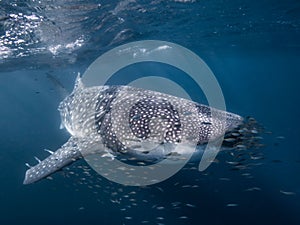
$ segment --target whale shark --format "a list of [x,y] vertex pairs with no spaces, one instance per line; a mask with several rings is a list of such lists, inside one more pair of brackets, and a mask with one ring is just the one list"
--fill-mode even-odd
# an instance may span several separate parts
[[193,144],[197,146],[205,146],[210,140],[217,140],[222,137],[228,132],[235,129],[244,122],[244,118],[236,114],[220,110],[186,99],[150,90],[130,86],[112,85],[86,87],[78,74],[73,91],[60,103],[58,108],[61,118],[61,128],[65,128],[70,134],[69,140],[55,151],[45,150],[51,154],[43,161],[35,157],[39,164],[32,166],[26,163],[29,168],[25,174],[24,184],[30,184],[47,177],[75,161],[89,155],[97,154],[103,157],[113,157],[126,158],[134,156],[137,160],[156,162],[172,155],[178,155],[182,156],[186,154],[184,148],[175,148],[179,144]]

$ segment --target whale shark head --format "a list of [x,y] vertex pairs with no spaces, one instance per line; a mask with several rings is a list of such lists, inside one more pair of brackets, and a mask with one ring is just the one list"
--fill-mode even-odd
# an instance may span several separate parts
[[78,74],[73,91],[60,103],[58,109],[60,113],[61,119],[61,128],[65,128],[72,136],[77,137],[84,137],[91,133],[91,129],[94,127],[95,107],[95,103],[98,99],[99,93],[106,88],[105,86],[89,87],[85,87],[81,79],[79,74]]
[[76,112],[78,107],[73,107],[79,104],[77,103],[76,98],[77,100],[77,93],[75,92],[73,92],[60,103],[58,109],[60,113],[61,119],[61,125],[60,127],[61,129],[66,128],[67,131],[73,136],[78,136],[78,134],[76,134],[76,128],[74,122],[76,122],[75,117],[76,114],[79,114]]
[[69,133],[73,136],[77,135],[76,134],[76,128],[74,124],[75,115],[77,114],[78,108],[77,106],[79,105],[78,99],[81,97],[77,95],[79,95],[83,92],[84,86],[81,80],[80,75],[79,73],[76,79],[74,88],[71,94],[66,97],[59,105],[58,109],[60,113],[61,119],[61,127],[59,128],[66,128]]

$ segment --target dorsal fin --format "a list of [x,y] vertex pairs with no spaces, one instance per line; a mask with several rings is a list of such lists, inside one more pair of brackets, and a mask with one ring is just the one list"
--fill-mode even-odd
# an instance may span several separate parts
[[83,84],[79,71],[78,74],[76,78],[75,85],[73,91],[74,92],[80,90],[84,88],[84,84]]

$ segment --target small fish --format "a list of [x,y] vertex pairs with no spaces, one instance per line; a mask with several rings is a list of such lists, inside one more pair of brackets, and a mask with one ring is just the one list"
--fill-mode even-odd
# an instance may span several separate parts
[[236,148],[241,149],[246,149],[246,146],[241,144],[239,144],[235,146]]
[[247,169],[247,166],[245,165],[236,165],[238,166],[234,166],[231,170],[242,170]]
[[244,176],[251,176],[251,174],[249,173],[244,173],[240,175]]
[[196,206],[192,204],[187,203],[186,206],[193,208],[197,207]]
[[152,207],[152,209],[157,207],[157,204],[154,204]]
[[173,202],[171,203],[173,207],[175,207],[181,204],[181,202]]
[[164,190],[160,187],[156,187],[159,191],[164,192]]
[[264,159],[264,157],[262,156],[252,156],[250,157],[253,161],[254,160]]
[[227,164],[234,165],[238,165],[239,163],[235,161],[226,161]]
[[229,203],[225,206],[230,207],[237,207],[239,205],[235,203]]
[[280,190],[280,193],[287,195],[296,195],[296,193],[294,192],[292,192]]
[[224,141],[229,142],[233,142],[237,140],[234,138],[225,138]]
[[186,216],[180,216],[179,219],[188,219],[188,217]]
[[262,140],[264,138],[260,136],[256,136],[252,138]]
[[254,187],[246,189],[243,191],[261,191],[261,188],[257,187]]
[[252,132],[250,133],[257,134],[258,132],[258,131],[254,129],[250,131]]
[[222,177],[224,178],[219,178],[219,180],[224,181],[230,181],[232,179],[226,178]]
[[120,201],[111,199],[110,201],[113,203],[120,204]]

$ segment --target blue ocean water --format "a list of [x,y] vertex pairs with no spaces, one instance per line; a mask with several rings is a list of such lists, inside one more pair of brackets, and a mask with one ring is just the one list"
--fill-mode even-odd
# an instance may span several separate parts
[[[166,0],[141,1],[135,0],[113,1],[79,1],[71,0],[51,1],[2,1],[0,5],[0,127],[1,160],[0,224],[204,224],[300,224],[300,151],[299,146],[300,122],[299,91],[300,57],[300,2],[295,0],[232,1],[226,0]],[[264,154],[263,158],[244,163],[250,166],[245,169],[235,170],[228,162],[227,155],[221,152],[217,157],[218,163],[214,163],[204,172],[192,169],[184,169],[166,181],[148,187],[127,187],[109,181],[97,174],[82,160],[55,174],[52,180],[45,179],[30,185],[22,185],[26,169],[25,162],[35,165],[34,155],[42,159],[50,155],[42,149],[56,150],[70,137],[66,130],[59,130],[60,118],[57,108],[62,94],[48,76],[53,76],[70,92],[78,72],[83,73],[98,56],[119,45],[140,40],[161,40],[177,43],[193,51],[204,60],[213,72],[222,89],[228,111],[244,116],[254,117],[266,130],[262,142],[265,146],[258,149]],[[151,65],[154,72],[162,70],[170,76],[180,77],[180,71],[162,68],[158,65]],[[202,92],[187,83],[196,100],[206,103]],[[120,84],[127,82],[120,79]]]

